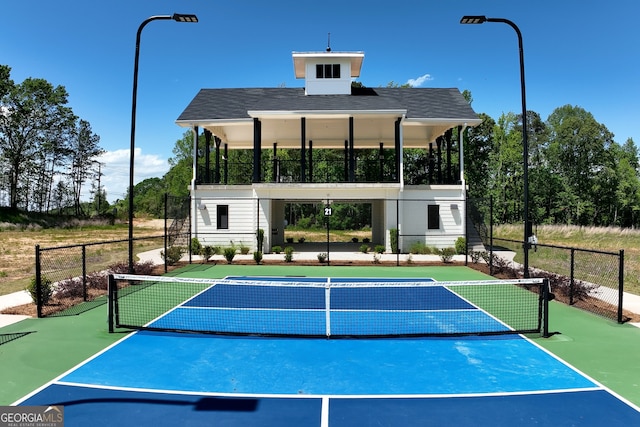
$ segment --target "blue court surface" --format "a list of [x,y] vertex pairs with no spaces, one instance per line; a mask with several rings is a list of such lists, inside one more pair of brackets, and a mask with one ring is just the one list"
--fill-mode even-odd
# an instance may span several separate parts
[[[640,425],[640,413],[638,409],[520,335],[417,338],[362,338],[344,339],[223,336],[142,330],[132,333],[104,351],[16,403],[22,405],[64,405],[66,426],[292,426],[344,427],[361,426],[623,426]],[[206,292],[184,302],[184,306],[194,307],[199,299],[207,299]],[[363,303],[367,309],[374,299],[377,308],[386,300],[375,295]],[[468,310],[465,302],[451,300],[452,308]],[[264,309],[251,303],[250,311]]]

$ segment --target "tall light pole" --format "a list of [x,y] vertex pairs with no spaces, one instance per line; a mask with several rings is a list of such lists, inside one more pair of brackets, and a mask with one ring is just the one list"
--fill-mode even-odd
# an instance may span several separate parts
[[526,97],[524,63],[523,44],[521,32],[515,23],[507,19],[499,18],[488,18],[484,16],[463,16],[460,21],[461,24],[481,24],[487,22],[493,22],[504,23],[512,27],[515,31],[518,38],[521,85],[522,117],[523,172],[524,190],[524,237],[523,241],[524,257],[524,277],[529,277],[529,268],[528,254],[530,233],[529,232],[529,212],[528,203],[529,199],[528,182],[528,147]]
[[143,28],[150,22],[156,20],[173,20],[177,22],[186,22],[197,23],[198,19],[196,15],[192,14],[174,14],[172,15],[162,15],[152,16],[143,21],[137,30],[135,50],[133,85],[132,105],[131,126],[130,155],[129,197],[129,216],[128,214],[129,228],[128,269],[131,274],[134,272],[133,264],[133,238],[134,184],[134,162],[135,140],[136,107],[137,95],[138,68],[139,60],[140,39]]

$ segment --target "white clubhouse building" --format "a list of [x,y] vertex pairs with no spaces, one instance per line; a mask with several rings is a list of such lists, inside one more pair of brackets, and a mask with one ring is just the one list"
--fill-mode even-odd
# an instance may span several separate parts
[[[465,236],[466,207],[462,147],[465,127],[478,125],[481,121],[457,88],[365,88],[352,85],[352,79],[359,77],[364,58],[364,52],[327,52],[296,52],[292,54],[295,77],[304,80],[304,88],[258,88],[202,89],[177,119],[177,125],[192,129],[195,141],[192,186],[191,233],[204,244],[226,246],[232,241],[268,253],[274,245],[285,246],[286,206],[293,203],[321,204],[329,208],[335,203],[370,204],[371,245],[383,245],[391,251],[390,230],[398,230],[400,251],[406,251],[415,241],[439,248],[453,246],[458,237]],[[429,161],[411,167],[422,171],[419,179],[405,180],[406,170],[414,157],[405,153],[424,149]],[[230,164],[232,150],[247,150],[243,164]],[[257,248],[256,234],[259,229],[264,230],[263,247]],[[367,161],[366,174],[356,167]]]

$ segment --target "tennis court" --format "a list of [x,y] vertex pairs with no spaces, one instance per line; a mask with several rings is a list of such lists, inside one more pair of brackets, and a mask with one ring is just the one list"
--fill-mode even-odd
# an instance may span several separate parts
[[526,338],[521,333],[545,333],[544,283],[436,282],[429,279],[365,279],[266,277],[228,277],[224,280],[136,278],[122,276],[119,285],[111,289],[110,320],[116,332],[121,327],[141,329],[16,403],[23,405],[64,405],[67,425],[200,425],[285,426],[528,425],[631,425],[640,422],[639,410]]

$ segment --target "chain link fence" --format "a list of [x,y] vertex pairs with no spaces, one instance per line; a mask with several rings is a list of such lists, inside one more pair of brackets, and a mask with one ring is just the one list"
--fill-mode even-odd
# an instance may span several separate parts
[[[38,317],[75,315],[106,303],[107,279],[108,272],[119,272],[124,273],[128,271],[128,239],[83,244],[46,248],[35,247],[36,273],[34,286],[29,288],[36,302]],[[140,253],[163,247],[164,235],[154,236],[133,239],[134,253]],[[139,262],[134,264],[136,273],[149,274],[153,267],[152,263]]]
[[[494,236],[493,228],[495,221],[493,201],[489,199],[475,199],[467,201],[472,216],[473,226],[478,230],[484,230],[480,234],[487,251],[484,256],[489,265],[489,274],[498,275],[508,271],[513,274],[524,275],[524,266],[517,261],[524,259],[525,244],[528,250],[528,274],[533,277],[545,277],[550,279],[552,290],[558,300],[607,318],[623,323],[631,319],[623,312],[624,278],[624,251],[610,252],[552,245],[525,243],[524,241],[499,238]],[[505,258],[505,252],[510,253],[509,259]]]
[[[107,303],[107,275],[114,273],[129,273],[129,239],[114,240],[47,248],[35,247],[35,277],[29,290],[36,305],[38,317],[76,315]],[[184,242],[188,245],[190,229],[190,198],[165,195],[165,230],[161,235],[135,238],[131,240],[134,255],[160,249],[163,259],[171,246]],[[154,262],[137,262],[133,259],[134,274],[151,274],[154,269]],[[167,263],[165,259],[164,272],[167,272]]]

